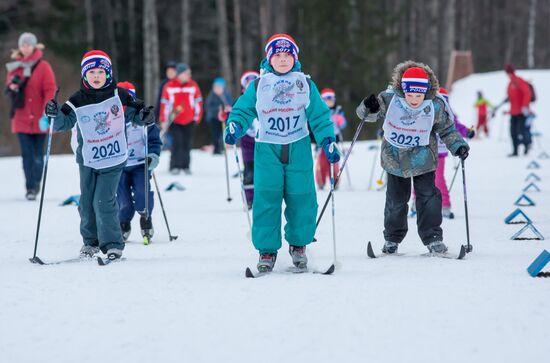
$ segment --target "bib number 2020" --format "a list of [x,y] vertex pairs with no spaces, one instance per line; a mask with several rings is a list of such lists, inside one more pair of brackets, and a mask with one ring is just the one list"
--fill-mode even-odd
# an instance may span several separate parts
[[390,138],[393,141],[397,144],[406,146],[410,146],[414,147],[419,145],[420,138],[419,136],[415,136],[399,134],[392,132]]
[[[300,117],[301,116],[295,116],[291,117],[286,117],[284,118],[280,117],[276,118],[272,117],[268,119],[268,123],[270,124],[270,130],[278,131],[281,132],[288,131],[292,129],[295,129],[298,124]],[[292,123],[292,128],[291,126]]]
[[118,141],[113,142],[115,143],[111,143],[97,147],[96,146],[92,147],[93,157],[93,159],[99,159],[117,155],[120,151],[120,146]]

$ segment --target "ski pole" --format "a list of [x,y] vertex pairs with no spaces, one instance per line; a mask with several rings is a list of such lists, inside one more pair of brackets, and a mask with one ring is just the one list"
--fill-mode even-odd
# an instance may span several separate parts
[[[148,125],[144,125],[144,130],[143,134],[144,140],[145,158],[144,169],[145,190],[144,197],[144,209],[143,213],[147,222],[149,221],[150,214],[149,207],[148,202],[149,204],[149,170],[148,147]],[[149,244],[150,240],[149,238],[145,239],[144,237],[144,244]]]
[[456,177],[458,173],[458,171],[460,164],[457,164],[455,167],[455,171],[451,182],[449,187],[448,192],[450,193],[453,187]]
[[[352,189],[351,176],[350,178],[349,166],[346,170],[346,175],[348,183],[348,187],[351,189]],[[344,154],[346,154],[346,150],[343,138],[343,134],[340,132],[341,141],[340,142],[341,148]]]
[[154,172],[152,172],[152,175],[157,193],[159,200],[166,225],[168,232],[170,241],[175,240],[179,237],[176,235],[172,235],[170,230],[169,225],[165,211],[165,210],[161,196],[157,181],[156,176]]
[[381,147],[377,147],[375,152],[375,156],[374,156],[372,165],[371,170],[369,181],[368,190],[372,190],[372,186],[374,175],[375,168],[377,159],[378,159],[378,155],[380,148]]
[[[340,170],[334,181],[334,187],[337,186],[343,171],[345,168],[348,159],[356,142],[359,135],[366,120],[361,120],[361,121],[356,131],[349,148],[346,154]],[[331,191],[327,197],[321,211],[316,223],[316,228],[317,228],[323,216],[332,195],[334,191]]]
[[[33,257],[29,259],[31,263],[36,263],[44,266],[44,262],[37,256],[37,248],[38,244],[41,221],[43,206],[44,197],[46,186],[46,180],[48,168],[49,156],[50,156],[54,122],[55,118],[51,116],[49,126],[47,147],[43,170],[41,195],[40,200],[38,216],[36,231]],[[59,91],[58,87],[55,93],[54,100],[57,103]]]
[[381,187],[384,185],[384,181],[383,177],[384,179],[385,170],[383,169],[379,178],[376,183]]
[[[230,202],[232,201],[230,190],[229,170],[228,160],[227,149],[225,142],[223,143],[224,147],[225,169],[226,173],[227,196],[227,201]],[[225,122],[222,122],[222,129],[225,130]]]
[[235,146],[235,158],[240,179],[241,189],[241,193],[243,204],[243,210],[245,211],[247,218],[249,229],[249,234],[251,237],[252,229],[252,225],[249,212],[248,209],[246,200],[244,184],[244,179],[242,171],[240,165],[237,148]]
[[334,190],[335,186],[334,171],[334,166],[332,163],[330,166],[331,188],[331,197],[332,203],[331,201],[332,207],[332,228],[333,250],[333,260],[335,267],[337,264],[336,241],[335,215],[335,207]]
[[465,175],[465,163],[464,159],[461,159],[462,172],[463,186],[464,199],[465,215],[466,229],[467,245],[462,247],[466,248],[465,249],[466,253],[468,253],[472,252],[473,248],[471,244],[470,243],[469,222],[468,208],[467,199],[466,176]]

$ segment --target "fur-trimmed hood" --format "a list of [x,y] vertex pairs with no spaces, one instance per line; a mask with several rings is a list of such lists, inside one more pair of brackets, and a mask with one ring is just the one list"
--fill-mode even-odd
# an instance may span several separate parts
[[400,97],[404,97],[401,85],[401,80],[403,75],[406,70],[412,67],[418,67],[423,69],[427,72],[429,79],[430,84],[430,88],[426,94],[426,99],[434,99],[440,87],[439,82],[432,69],[428,66],[422,63],[409,60],[398,64],[394,69],[392,75],[392,79],[390,85],[395,93]]

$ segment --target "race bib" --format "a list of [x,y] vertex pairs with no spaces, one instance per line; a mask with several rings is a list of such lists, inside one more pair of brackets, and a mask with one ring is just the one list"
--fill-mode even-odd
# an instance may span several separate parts
[[386,117],[383,125],[384,137],[390,144],[398,148],[410,148],[418,146],[425,146],[429,144],[431,131],[434,123],[435,115],[434,106],[432,100],[426,100],[417,108],[412,108],[408,106],[404,98],[394,96],[391,101],[386,113]]
[[258,116],[258,131],[256,137],[256,141],[275,144],[288,144],[301,139],[309,135],[305,110],[309,105],[309,99],[310,91],[308,82],[304,74],[300,72],[291,72],[282,76],[269,73],[261,77],[257,89],[257,97],[256,108]]
[[82,149],[82,155],[85,166],[97,169],[102,169],[118,165],[127,160],[127,143],[125,129],[125,119],[122,104],[118,95],[118,90],[115,90],[115,96],[97,104],[93,104],[80,107],[76,107],[69,102],[66,103],[75,111],[77,118],[77,124],[80,130],[83,142]]
[[137,165],[144,164],[145,160],[145,149],[146,143],[144,130],[144,126],[139,126],[135,125],[127,124],[126,132],[127,132],[128,157],[127,164],[128,167]]

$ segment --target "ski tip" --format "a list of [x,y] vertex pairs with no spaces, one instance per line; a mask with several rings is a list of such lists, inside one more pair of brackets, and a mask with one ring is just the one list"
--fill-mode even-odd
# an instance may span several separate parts
[[148,237],[144,237],[143,242],[144,245],[146,246],[150,244],[151,242],[150,238]]
[[29,261],[34,264],[42,265],[46,265],[45,264],[39,257],[36,256],[32,258],[29,258]]
[[369,240],[367,247],[367,253],[368,257],[372,258],[376,258],[376,256],[373,250],[371,242]]
[[457,259],[460,260],[464,259],[464,258],[466,254],[466,249],[464,245],[461,245],[460,251],[458,256]]
[[250,268],[248,267],[247,266],[245,273],[246,278],[253,278],[255,277]]
[[326,271],[321,274],[325,275],[329,275],[333,274],[333,273],[335,270],[335,264],[332,264]]

